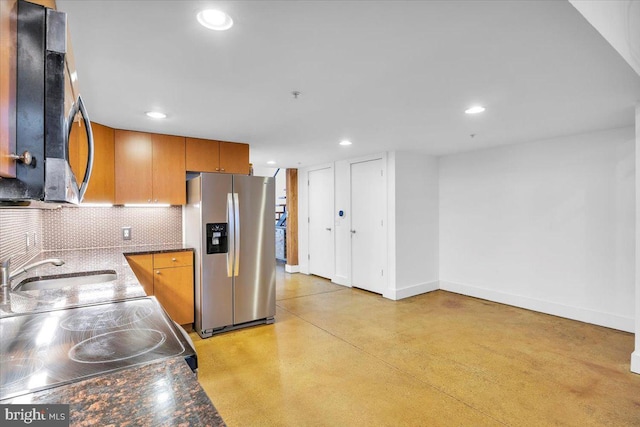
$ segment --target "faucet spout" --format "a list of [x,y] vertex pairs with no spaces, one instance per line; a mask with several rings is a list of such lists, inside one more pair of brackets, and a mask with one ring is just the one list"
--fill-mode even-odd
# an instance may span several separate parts
[[22,267],[15,271],[10,273],[9,279],[11,279],[18,275],[23,273],[34,268],[47,264],[52,264],[56,266],[61,266],[65,263],[62,259],[52,258],[53,259],[48,259],[36,262]]
[[34,268],[47,264],[52,264],[56,266],[61,266],[65,263],[62,259],[56,258],[52,258],[33,263],[22,267],[12,272],[10,270],[10,259],[5,260],[0,262],[0,286],[4,287],[9,286],[11,280],[16,276]]

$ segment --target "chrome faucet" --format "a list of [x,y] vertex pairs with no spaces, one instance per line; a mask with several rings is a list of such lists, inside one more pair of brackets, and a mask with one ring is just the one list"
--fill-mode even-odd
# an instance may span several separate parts
[[22,267],[13,272],[10,271],[10,257],[5,260],[0,260],[0,287],[8,287],[11,281],[14,277],[27,271],[42,265],[47,264],[52,264],[56,266],[62,266],[65,262],[61,259],[56,258],[48,259],[36,262]]

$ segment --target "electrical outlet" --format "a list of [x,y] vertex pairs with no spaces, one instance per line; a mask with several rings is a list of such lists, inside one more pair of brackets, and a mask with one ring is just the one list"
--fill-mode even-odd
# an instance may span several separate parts
[[123,240],[131,240],[131,227],[129,226],[125,227],[122,227],[122,236]]

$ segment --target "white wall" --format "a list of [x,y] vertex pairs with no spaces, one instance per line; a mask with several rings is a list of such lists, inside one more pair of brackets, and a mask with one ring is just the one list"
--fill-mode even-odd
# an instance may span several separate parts
[[440,159],[440,286],[444,289],[627,331],[634,331],[634,295],[635,197],[634,128],[625,128],[447,156]]
[[393,299],[399,299],[438,289],[438,165],[437,158],[416,152],[399,151],[388,154],[388,179],[389,199],[388,208],[389,230],[389,290],[384,296]]
[[619,0],[615,1],[607,0],[596,1],[592,0],[568,0],[600,34],[605,38],[640,76],[640,3],[636,0]]
[[[635,189],[636,207],[636,235],[635,240],[636,244],[635,263],[636,270],[635,283],[635,310],[636,315],[635,334],[635,351],[632,355],[631,362],[631,371],[635,372],[640,374],[640,273],[640,184],[640,173],[636,173],[636,185]],[[635,163],[636,171],[640,171],[640,102],[636,105],[635,124]]]
[[[334,207],[335,231],[334,235],[335,251],[335,274],[332,280],[336,283],[347,286],[351,286],[351,246],[350,223],[350,165],[349,161],[339,161],[334,164],[334,178],[335,192]],[[337,215],[341,209],[345,214],[342,218]]]
[[[275,178],[275,189],[276,205],[283,203],[283,199],[280,197],[286,196],[286,169],[280,169]],[[274,177],[279,168],[261,167],[254,167],[254,176]]]
[[[308,229],[306,221],[308,205],[307,183],[309,171],[331,167],[334,174],[334,226],[335,270],[331,281],[351,287],[351,187],[350,170],[353,163],[378,159],[382,159],[387,191],[379,196],[385,197],[386,213],[387,244],[384,248],[386,259],[386,285],[382,296],[395,300],[438,289],[438,233],[438,161],[435,157],[413,152],[390,152],[314,166],[299,170],[299,248],[300,272],[308,274]],[[342,209],[344,216],[337,215]]]

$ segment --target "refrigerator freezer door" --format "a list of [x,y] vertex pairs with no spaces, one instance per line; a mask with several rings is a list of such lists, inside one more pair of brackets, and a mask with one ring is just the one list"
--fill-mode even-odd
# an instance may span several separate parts
[[270,177],[259,177],[235,175],[233,183],[233,192],[237,194],[236,209],[238,220],[236,227],[236,232],[239,258],[236,262],[237,269],[234,284],[234,316],[233,323],[237,324],[275,316],[275,223],[273,214],[275,210],[275,188],[274,179]]
[[[202,331],[226,326],[233,323],[233,302],[233,278],[227,274],[227,266],[231,261],[232,253],[207,254],[202,249],[198,255],[200,259],[200,279],[199,288],[196,292],[197,297],[196,302],[196,317],[200,316],[200,326],[196,320],[196,329]],[[201,229],[202,240],[199,246],[206,249],[206,224],[213,223],[228,223],[232,222],[227,209],[227,194],[232,193],[232,177],[228,175],[214,174],[201,174],[201,200],[199,208],[201,212],[201,223],[197,224]],[[232,234],[231,224],[229,224],[229,240]]]

